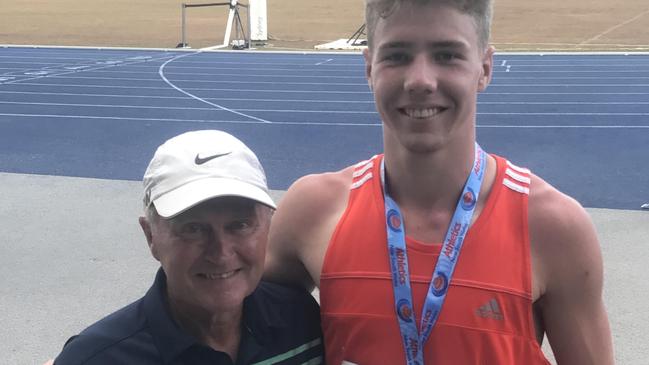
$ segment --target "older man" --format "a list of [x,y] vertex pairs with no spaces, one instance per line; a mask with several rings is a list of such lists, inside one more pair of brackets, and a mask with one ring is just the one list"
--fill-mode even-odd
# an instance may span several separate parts
[[208,130],[184,133],[169,140],[158,148],[143,178],[145,213],[139,220],[153,257],[162,264],[153,284],[144,297],[97,322],[69,340],[55,361],[56,365],[97,364],[275,364],[323,364],[318,305],[306,291],[291,289],[260,281],[263,269],[269,224],[275,205],[268,193],[264,171],[254,153],[235,137],[220,131]]

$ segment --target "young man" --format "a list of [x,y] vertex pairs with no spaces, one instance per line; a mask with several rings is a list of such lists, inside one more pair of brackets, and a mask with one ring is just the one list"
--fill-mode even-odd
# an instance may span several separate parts
[[145,215],[139,219],[153,257],[162,265],[153,285],[143,298],[97,322],[69,340],[55,361],[55,365],[174,364],[228,364],[269,364],[282,361],[286,364],[323,364],[322,345],[317,302],[306,292],[260,281],[266,252],[267,235],[274,204],[268,193],[264,171],[253,152],[235,137],[220,131],[208,130],[184,133],[169,140],[158,148],[144,176]]
[[602,298],[602,258],[593,225],[581,206],[526,169],[518,167],[500,157],[483,153],[475,141],[477,94],[488,87],[492,74],[494,48],[488,46],[491,12],[490,0],[367,0],[368,48],[365,55],[367,79],[383,122],[384,153],[338,172],[303,177],[289,189],[273,219],[266,273],[269,279],[320,287],[321,314],[328,364],[337,365],[344,361],[361,365],[386,364],[548,364],[539,346],[546,333],[559,365],[613,364],[610,329]]

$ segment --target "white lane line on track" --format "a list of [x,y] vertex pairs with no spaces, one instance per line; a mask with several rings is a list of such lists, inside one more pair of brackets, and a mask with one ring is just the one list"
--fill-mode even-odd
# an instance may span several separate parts
[[649,92],[646,93],[630,92],[613,93],[609,92],[562,92],[559,91],[555,92],[488,92],[483,95],[610,95],[608,96],[615,95],[649,95]]
[[[236,120],[232,121],[224,120],[188,119],[160,118],[113,117],[97,116],[63,115],[41,114],[0,113],[0,116],[23,117],[37,117],[79,119],[100,119],[111,120],[144,121],[175,122],[183,123],[244,124],[269,124],[258,121],[242,120]],[[505,128],[528,129],[550,129],[554,128],[559,129],[649,129],[649,125],[515,125],[479,124],[476,128]],[[274,122],[273,125],[294,125],[317,126],[353,126],[376,127],[381,127],[382,125],[379,120],[375,123],[355,123],[309,122],[302,121],[292,122]],[[5,122],[0,119],[0,123]]]
[[[522,74],[548,73],[559,74],[577,74],[582,73],[605,74],[616,73],[631,74],[638,74],[645,75],[648,70],[649,72],[649,66],[645,71],[635,69],[629,70],[622,70],[618,69],[614,70],[603,70],[605,71],[597,70],[520,70],[520,67],[517,66],[517,70],[508,72]],[[495,70],[494,73],[503,73],[503,71],[499,71]],[[615,76],[609,76],[609,78],[615,78]],[[624,67],[629,67],[628,65]],[[560,78],[564,78],[563,76]],[[599,76],[596,77],[599,78]]]
[[178,87],[167,79],[164,74],[164,69],[169,63],[182,58],[200,53],[202,52],[198,50],[198,52],[181,55],[168,60],[161,65],[158,71],[159,76],[163,79],[163,81],[176,90],[194,99],[217,108],[226,111],[230,112],[234,114],[242,116],[268,124],[272,123],[270,121],[239,112],[208,101],[186,91],[179,87]]
[[602,113],[580,112],[516,112],[478,112],[477,115],[524,115],[531,116],[529,115],[550,116],[649,116],[649,112],[647,113]]
[[[349,76],[337,71],[332,71],[330,75],[318,70],[294,70],[289,69],[281,70],[232,68],[221,72],[195,72],[196,68],[190,68],[186,71],[165,72],[166,75],[192,76],[232,76],[232,71],[237,70],[241,72],[237,77],[242,78],[252,78],[263,77],[284,79],[289,78],[342,79],[356,78],[361,79],[366,78],[358,70],[346,72]],[[496,70],[492,71],[497,74],[507,73],[526,74],[539,74],[543,76],[516,76],[516,78],[535,79],[588,79],[645,78],[649,78],[645,76],[649,70],[649,66],[642,70],[637,69],[623,70],[617,68],[613,70],[523,70],[518,65],[516,70],[512,70],[512,65],[506,65],[504,71]],[[122,76],[130,75],[141,75],[150,69],[150,66],[141,66],[143,70],[132,71],[122,68],[98,70],[104,74],[109,74],[112,79],[116,75]],[[37,69],[33,68],[10,71],[0,74],[0,76],[21,76],[30,70],[56,70],[56,67]],[[66,66],[58,68],[64,71],[92,67],[90,66]],[[572,75],[591,74],[595,76],[545,76],[549,74],[567,74]],[[108,76],[88,76],[87,77],[100,79]],[[312,75],[313,71],[325,75]],[[620,74],[623,76],[608,76],[611,74]],[[132,77],[121,78],[129,81]],[[213,67],[210,71],[220,71]],[[136,79],[140,81],[149,79]],[[298,71],[303,75],[297,75]],[[628,76],[636,74],[640,76]],[[282,71],[276,74],[275,71]]]
[[[296,82],[279,83],[275,81],[254,81],[232,80],[201,80],[183,79],[181,80],[174,80],[174,82],[206,83],[233,84],[271,84],[275,85],[279,84],[302,85],[324,85],[347,86],[367,86],[367,82],[357,83],[340,83]],[[74,76],[72,77],[60,77],[64,79],[82,79],[109,80],[132,81],[158,81],[158,78],[130,78],[108,77],[78,76]],[[58,76],[50,76],[54,79]]]
[[487,105],[649,105],[649,102],[642,101],[640,102],[583,102],[579,101],[571,102],[554,101],[540,102],[516,101],[504,101],[500,102],[486,101],[479,101],[478,104]]
[[[535,76],[504,76],[497,79],[498,81],[505,80],[628,80],[645,79],[649,79],[649,76],[568,76],[564,77],[560,76],[555,77]],[[646,73],[640,73],[638,74],[646,75]]]
[[[348,71],[311,69],[291,69],[247,68],[189,67],[178,67],[174,65],[174,72],[166,72],[166,75],[219,76],[231,76],[233,71],[245,71],[240,73],[239,77],[312,77],[316,78],[335,77],[341,78],[358,77],[364,77],[361,70],[352,70]],[[511,69],[512,65],[503,66],[503,68],[510,68],[510,73],[527,74],[544,74],[548,73],[557,74],[576,74],[585,73],[600,74],[604,75],[609,74],[634,74],[645,75],[649,68],[649,62],[645,62],[642,69],[631,64],[621,65],[617,66],[612,69],[601,70],[597,69],[585,69],[580,66],[572,66],[580,69],[560,69],[556,70],[534,69],[526,70],[518,64],[515,71]],[[129,68],[122,67],[103,71],[112,74],[131,74],[140,75],[145,72],[150,70],[152,66],[133,64],[135,65],[125,65]],[[54,69],[59,68],[80,67],[91,67],[92,65],[87,66],[76,64],[64,64],[62,65],[54,65],[50,67],[32,68],[0,68],[10,70],[3,73],[2,75],[16,76],[14,73],[18,73],[29,70]],[[505,73],[499,69],[492,71],[495,73]],[[321,76],[311,74],[315,72],[322,74]],[[80,65],[78,66],[65,66],[67,65]],[[304,75],[296,75],[301,72]]]
[[[19,105],[48,106],[81,107],[127,109],[179,110],[214,110],[214,108],[177,106],[157,106],[135,105],[95,104],[63,103],[29,102],[0,101],[0,104]],[[243,112],[288,113],[286,114],[297,113],[328,114],[379,114],[374,110],[369,111],[357,110],[309,110],[287,109],[237,108],[239,109],[227,109],[223,108],[218,110],[229,112],[245,117],[249,116]],[[632,113],[618,113],[612,112],[608,113],[602,112],[478,112],[477,115],[514,115],[569,116],[649,116],[649,112],[644,113],[640,112]],[[269,123],[262,119],[258,118],[252,118],[262,122]],[[211,105],[213,103],[206,102]]]
[[[10,102],[0,101],[0,105],[20,105],[43,106],[83,107],[117,109],[141,109],[164,110],[187,110],[210,111],[214,111],[214,108],[202,107],[170,106],[157,106],[135,105],[96,104],[64,103],[29,102]],[[294,113],[335,114],[377,114],[377,111],[360,111],[338,110],[302,110],[280,109],[233,109],[221,108],[215,110],[233,113],[244,117],[248,117],[248,115],[239,111],[256,112]],[[251,118],[265,123],[274,124],[260,118]],[[212,103],[205,101],[203,102],[213,105]]]
[[496,79],[489,84],[489,88],[498,87],[561,87],[622,87],[626,87],[624,88],[633,87],[645,87],[649,86],[649,84],[571,84],[567,83],[557,84],[549,84],[539,83],[531,84],[533,83],[510,84],[502,84],[497,82]]
[[[166,99],[194,100],[193,98],[186,96],[167,96],[145,95],[113,94],[99,94],[77,93],[49,92],[36,92],[14,91],[6,91],[0,90],[0,94],[6,93],[7,94],[45,95],[79,96],[83,97],[122,98],[127,98]],[[374,100],[332,100],[310,99],[274,99],[252,98],[232,98],[214,97],[212,98],[205,98],[205,100],[238,101],[270,102],[279,103],[283,102],[296,103],[331,103],[354,104],[373,104]]]
[[[567,66],[570,69],[545,69],[540,65],[526,65],[516,64],[516,71],[510,72],[523,73],[531,72],[574,73],[607,73],[611,72],[620,73],[641,73],[649,70],[649,62],[646,61],[641,63],[637,63],[629,62],[624,64],[606,65],[590,65],[594,69],[587,69],[588,65],[580,66],[573,64],[558,65],[549,67]],[[180,74],[194,75],[199,74],[212,74],[200,72],[204,70],[218,71],[230,74],[234,71],[240,71],[245,70],[247,75],[250,72],[262,72],[265,76],[270,72],[281,72],[294,73],[299,72],[307,74],[311,72],[317,72],[323,74],[339,75],[344,74],[358,75],[362,73],[362,69],[357,68],[346,70],[334,70],[314,68],[266,68],[218,67],[213,66],[209,67],[198,67],[178,66],[174,65],[175,73]],[[133,65],[129,69],[143,68],[149,69],[151,66]],[[117,71],[126,73],[130,72],[142,74],[142,71]],[[505,72],[495,68],[494,72],[498,73]],[[0,69],[19,70],[15,68],[2,68]],[[526,71],[527,66],[535,68]]]
[[[55,72],[33,77],[21,78],[17,78],[16,80],[5,82],[0,82],[0,85],[16,84],[21,82],[41,79],[46,78],[54,78],[65,75],[70,75],[82,72],[91,71],[115,67],[119,66],[135,64],[145,62],[158,61],[166,59],[171,56],[167,55],[166,56],[157,58],[149,57],[142,58],[140,57],[132,57],[130,62],[128,57],[125,61],[121,61],[117,62],[114,60],[100,61],[96,61],[94,67],[61,72]],[[72,79],[76,77],[68,77]]]
[[[496,80],[521,79],[560,80],[565,80],[592,79],[596,80],[605,79],[649,79],[649,76],[645,76],[649,71],[649,67],[647,71],[629,70],[601,71],[578,70],[528,71],[512,70],[511,65],[507,65],[505,71],[494,71],[494,73],[516,73],[521,75],[530,74],[543,74],[539,76],[516,76],[502,75]],[[236,76],[238,79],[275,78],[282,80],[287,79],[341,79],[345,80],[354,79],[365,80],[365,77],[356,72],[353,75],[341,76],[339,72],[335,72],[334,75],[296,75],[295,71],[284,74],[252,73],[247,71]],[[149,79],[139,79],[126,76],[129,75],[142,75],[143,71],[113,70],[102,71],[102,76],[98,75],[78,77],[67,77],[70,78],[85,78],[108,79],[133,80],[154,80],[153,78]],[[232,72],[218,73],[196,72],[166,72],[165,75],[169,75],[201,77],[216,77],[227,76],[232,77]],[[25,70],[36,70],[34,69],[26,69],[18,72],[8,72],[0,75],[1,76],[22,76],[26,74]],[[556,74],[593,74],[593,76],[545,76],[549,73]],[[77,66],[76,68],[91,67],[89,66]],[[610,74],[621,74],[618,76],[610,76]],[[184,79],[181,81],[192,81],[192,79]],[[73,67],[63,67],[67,69],[73,69]]]
[[[46,95],[87,97],[92,98],[96,97],[103,98],[152,99],[165,99],[192,100],[192,98],[185,96],[134,95],[124,94],[99,94],[77,93],[49,92],[4,91],[0,89],[0,94]],[[478,101],[478,104],[487,105],[649,105],[649,101],[634,101],[628,102],[624,101],[610,102],[582,101],[550,101],[540,102],[516,101]],[[333,100],[311,99],[276,99],[254,98],[236,98],[212,97],[204,100],[229,101],[289,103],[321,103],[326,104],[330,103],[351,104],[373,104],[374,100]],[[554,93],[540,93],[532,95],[558,95]],[[31,103],[25,102],[13,101],[3,103]],[[635,95],[638,93],[623,93],[620,95]],[[517,93],[504,93],[511,95],[522,95]],[[598,95],[619,95],[603,93]],[[640,95],[649,95],[649,93],[640,93]],[[118,104],[110,104],[108,105],[123,106]],[[583,95],[580,93],[574,93],[574,95]]]
[[649,125],[582,125],[477,125],[477,128],[506,128],[529,129],[594,129],[649,129]]
[[320,62],[319,62],[314,65],[318,66],[328,63],[334,60],[332,59],[327,59],[327,60]]
[[[307,82],[288,82],[280,83],[273,81],[251,81],[235,80],[231,81],[223,80],[173,80],[176,82],[186,82],[202,84],[208,83],[227,84],[261,84],[265,85],[269,84],[274,85],[307,85],[330,86],[363,86],[367,88],[367,83],[329,83]],[[573,87],[577,86],[594,87],[647,87],[649,84],[593,84],[551,83],[553,84],[536,83],[504,84],[495,79],[488,87],[541,87],[545,86],[560,87]],[[62,78],[65,79],[79,79],[102,80],[144,81],[150,81],[154,82],[158,79],[140,79],[128,78],[106,77],[76,76],[70,77],[46,76],[50,79]],[[555,78],[558,79],[565,79],[563,78]]]
[[[255,89],[244,89],[222,88],[185,88],[185,90],[208,91],[246,92],[271,93],[275,94],[278,93],[297,93],[302,94],[306,93],[339,94],[373,94],[369,91],[332,91],[310,90],[296,90],[274,89],[263,90]],[[75,89],[82,88],[98,88],[133,89],[169,90],[169,87],[143,86],[106,85],[76,84],[54,84],[32,83],[19,83],[21,84],[14,84],[20,86],[26,85],[31,86],[37,86],[41,88],[49,86],[57,88],[60,87],[74,87]]]
[[[253,74],[247,72],[236,75],[237,79],[254,79],[259,77],[283,79],[291,78],[300,79],[308,78],[317,79],[355,79],[364,80],[364,76],[359,76],[357,72],[354,76],[331,76],[305,75],[283,74],[267,74],[262,73],[258,74]],[[196,77],[217,77],[226,76],[233,77],[232,72],[226,73],[191,73],[185,72],[181,73],[175,72],[166,72],[165,75],[193,76]],[[96,76],[84,76],[88,78],[107,79],[138,80],[155,80],[153,79],[136,79],[128,77],[97,76]],[[127,74],[142,75],[143,71],[110,71],[109,73],[113,75],[122,75]],[[184,79],[178,81],[192,81],[192,79]],[[239,73],[245,70],[239,69]],[[222,80],[213,80],[217,82]]]
[[[0,101],[0,104],[53,106],[81,107],[117,109],[121,108],[144,109],[184,110],[214,110],[214,108],[203,108],[179,106],[158,106],[136,105],[95,104],[52,103],[19,102],[13,101]],[[287,113],[338,114],[379,114],[374,110],[327,110],[283,109],[242,108],[235,109],[220,108],[219,110],[236,114],[246,118],[249,115],[241,112]],[[645,113],[615,113],[593,112],[478,112],[477,115],[541,115],[560,116],[562,115],[577,116],[649,116],[649,112]],[[259,118],[251,118],[266,123],[271,123]],[[210,105],[217,105],[207,101],[203,101]]]
[[[185,90],[214,92],[212,91],[235,92],[246,92],[280,94],[293,94],[297,93],[302,94],[309,93],[317,95],[320,94],[340,94],[344,95],[351,94],[364,94],[371,95],[371,91],[342,91],[320,90],[301,90],[269,89],[265,90],[255,89],[213,88],[185,88]],[[53,84],[31,83],[20,83],[18,84],[11,84],[11,86],[38,86],[39,88],[50,87],[56,88],[65,87],[72,87],[76,89],[85,88],[112,89],[118,89],[133,90],[137,89],[152,90],[169,90],[168,87],[146,86],[101,85],[83,84]],[[489,91],[483,95],[580,95],[606,95],[610,96],[619,95],[649,95],[649,92],[562,92],[558,91],[554,92],[497,92]]]
[[[138,121],[148,121],[171,122],[188,123],[239,124],[264,124],[268,125],[269,123],[253,120],[218,120],[196,119],[153,118],[121,117],[93,116],[67,115],[39,114],[2,113],[0,113],[0,116],[23,117],[36,117],[81,119],[98,119],[115,120]],[[285,122],[273,122],[272,125],[307,125],[330,126],[364,126],[379,127],[381,126],[380,122],[374,123],[342,123],[320,122]],[[3,122],[0,118],[0,123],[4,123]]]

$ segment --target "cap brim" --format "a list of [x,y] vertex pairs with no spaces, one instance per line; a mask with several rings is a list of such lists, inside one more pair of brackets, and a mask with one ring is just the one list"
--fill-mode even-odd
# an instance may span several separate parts
[[228,196],[236,196],[253,200],[270,207],[276,210],[276,206],[269,194],[259,187],[237,180],[221,178],[204,178],[186,184],[163,195],[153,200],[157,213],[164,218],[171,218],[198,204],[213,198]]

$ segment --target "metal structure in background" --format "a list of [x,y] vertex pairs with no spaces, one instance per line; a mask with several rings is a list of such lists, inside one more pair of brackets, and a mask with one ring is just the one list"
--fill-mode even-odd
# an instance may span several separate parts
[[359,27],[355,33],[347,40],[347,44],[352,45],[367,45],[367,40],[362,38],[359,42],[359,38],[362,36],[366,36],[366,25],[365,23],[360,27]]
[[216,46],[211,48],[222,48],[230,46],[230,39],[233,23],[234,25],[237,39],[232,44],[233,49],[244,49],[250,47],[250,21],[248,21],[248,33],[245,29],[239,13],[239,7],[248,8],[248,5],[238,3],[238,0],[232,0],[228,2],[216,3],[188,4],[182,2],[181,6],[182,20],[181,41],[175,48],[191,48],[187,42],[186,25],[186,8],[217,6],[229,6],[229,11],[224,38],[222,45]]

